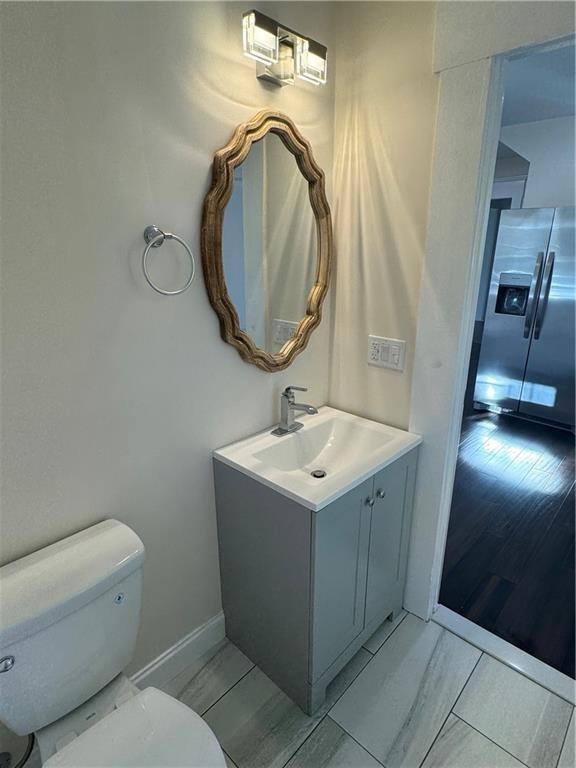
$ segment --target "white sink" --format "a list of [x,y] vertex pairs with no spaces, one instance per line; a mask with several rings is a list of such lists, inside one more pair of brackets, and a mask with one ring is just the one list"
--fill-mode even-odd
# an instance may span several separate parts
[[[304,425],[299,431],[280,437],[269,434],[272,427],[264,432],[214,451],[214,457],[315,511],[325,506],[419,444],[422,437],[412,433],[372,421],[328,407],[322,407],[316,415],[298,417]],[[314,477],[311,473],[318,470],[327,474],[323,477]]]

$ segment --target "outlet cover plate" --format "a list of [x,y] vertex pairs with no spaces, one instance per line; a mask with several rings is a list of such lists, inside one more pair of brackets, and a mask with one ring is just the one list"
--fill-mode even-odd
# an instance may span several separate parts
[[368,335],[368,342],[367,361],[369,365],[388,368],[393,370],[400,371],[404,371],[405,353],[406,342],[403,340]]
[[295,335],[299,326],[299,322],[284,320],[275,318],[273,321],[273,339],[274,343],[283,345]]

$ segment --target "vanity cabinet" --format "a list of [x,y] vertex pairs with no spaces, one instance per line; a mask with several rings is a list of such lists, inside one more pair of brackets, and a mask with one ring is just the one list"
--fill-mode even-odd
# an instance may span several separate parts
[[373,480],[370,479],[311,516],[312,536],[311,619],[312,625],[311,662],[311,683],[316,681],[336,661],[340,655],[363,631],[365,622],[365,597],[369,555],[371,514],[367,501],[371,499]]
[[417,455],[417,447],[316,512],[215,458],[214,466],[222,594],[227,636],[307,713],[312,714],[325,700],[326,687],[384,620],[393,618],[402,607]]

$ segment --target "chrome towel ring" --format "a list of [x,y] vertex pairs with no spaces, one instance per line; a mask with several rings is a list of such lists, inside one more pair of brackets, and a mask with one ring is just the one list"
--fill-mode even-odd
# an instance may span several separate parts
[[[195,274],[195,260],[192,252],[190,248],[183,239],[172,233],[164,232],[154,225],[150,225],[145,228],[143,235],[144,239],[147,244],[142,257],[142,267],[146,280],[153,289],[159,293],[165,295],[177,295],[182,293],[188,289],[194,280]],[[190,259],[191,271],[188,279],[185,285],[181,288],[174,290],[165,290],[156,285],[152,280],[148,272],[147,260],[151,248],[157,248],[161,246],[166,239],[176,241],[182,245],[186,251]]]

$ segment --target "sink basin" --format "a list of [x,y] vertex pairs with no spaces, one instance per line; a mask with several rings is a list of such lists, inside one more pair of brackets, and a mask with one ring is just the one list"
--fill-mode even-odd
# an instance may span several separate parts
[[316,414],[298,418],[305,425],[299,431],[280,437],[270,435],[271,427],[264,432],[214,451],[214,457],[316,512],[410,450],[421,442],[421,436],[325,406]]

